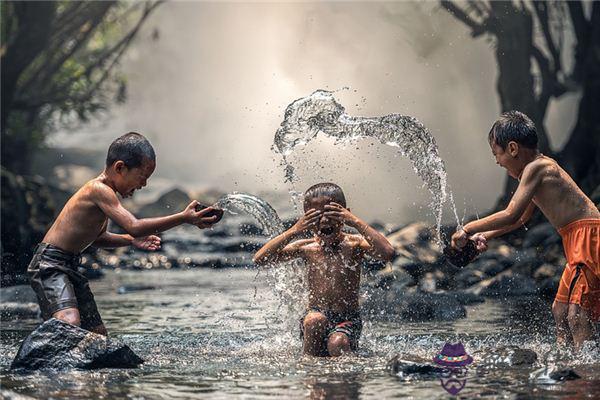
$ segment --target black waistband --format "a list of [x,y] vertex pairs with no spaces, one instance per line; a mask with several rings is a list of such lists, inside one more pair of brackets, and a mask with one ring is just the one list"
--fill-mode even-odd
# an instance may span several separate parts
[[54,245],[41,242],[36,248],[35,253],[40,254],[42,258],[47,259],[53,261],[62,262],[69,266],[73,266],[77,267],[81,262],[81,258],[80,254],[76,254],[71,252],[66,251]]

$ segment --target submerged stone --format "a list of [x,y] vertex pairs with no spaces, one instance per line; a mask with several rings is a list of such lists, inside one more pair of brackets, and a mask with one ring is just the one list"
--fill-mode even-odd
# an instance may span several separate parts
[[577,374],[574,370],[569,368],[565,368],[565,369],[556,370],[550,373],[549,376],[552,379],[557,381],[574,380],[579,379],[582,377],[581,376]]
[[500,367],[511,366],[532,366],[538,359],[537,354],[535,351],[528,349],[524,349],[514,346],[502,346],[479,356],[481,360],[480,364],[486,366]]
[[0,320],[4,321],[20,319],[36,319],[41,317],[41,314],[39,306],[37,303],[23,303],[9,302],[5,302],[0,305]]
[[393,311],[403,319],[411,321],[428,321],[435,320],[448,321],[466,317],[466,308],[459,302],[455,296],[445,293],[425,293],[417,292],[415,293],[408,293],[401,297],[393,308]]
[[11,369],[25,369],[29,370],[44,369],[68,369],[135,368],[145,361],[137,356],[128,346],[117,340],[85,330],[53,318],[43,323],[24,340],[11,365]]
[[439,374],[443,372],[445,368],[443,368],[429,364],[421,363],[417,363],[400,359],[399,354],[389,361],[388,368],[391,373],[400,377],[415,376],[423,378],[437,378]]

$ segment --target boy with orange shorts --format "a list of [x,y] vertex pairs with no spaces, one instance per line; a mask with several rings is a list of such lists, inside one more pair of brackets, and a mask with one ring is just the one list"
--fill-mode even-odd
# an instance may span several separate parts
[[600,211],[555,160],[541,154],[537,147],[537,133],[534,123],[523,113],[516,111],[505,112],[493,125],[488,137],[492,152],[498,165],[506,169],[509,175],[519,180],[519,185],[506,209],[459,227],[452,237],[452,245],[456,248],[464,247],[469,239],[474,240],[480,250],[486,250],[486,241],[522,226],[531,216],[537,205],[561,236],[567,262],[552,309],[557,326],[557,339],[559,343],[574,344],[576,349],[580,349],[584,341],[594,339],[597,333],[595,324],[600,321]]

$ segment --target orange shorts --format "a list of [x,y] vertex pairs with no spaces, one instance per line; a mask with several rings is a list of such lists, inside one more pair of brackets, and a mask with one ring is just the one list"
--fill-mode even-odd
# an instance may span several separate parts
[[566,266],[562,275],[555,301],[563,303],[576,304],[589,311],[593,321],[600,322],[600,219],[583,219],[571,223],[559,229],[567,261]]

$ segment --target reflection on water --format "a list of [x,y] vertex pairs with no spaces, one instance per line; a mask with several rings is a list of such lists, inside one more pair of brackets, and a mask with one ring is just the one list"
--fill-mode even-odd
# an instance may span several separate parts
[[[264,398],[335,399],[404,397],[425,398],[449,398],[437,378],[397,377],[390,375],[386,365],[391,357],[399,353],[406,360],[429,362],[446,341],[461,341],[475,360],[469,371],[468,382],[460,397],[581,398],[600,392],[600,366],[596,349],[577,357],[556,350],[550,330],[537,333],[527,324],[521,314],[510,311],[523,306],[523,302],[508,303],[492,301],[468,307],[468,318],[454,322],[403,323],[390,318],[379,320],[367,315],[359,355],[339,359],[318,359],[302,355],[298,332],[288,332],[286,320],[297,316],[278,315],[278,300],[260,277],[255,281],[256,271],[195,269],[188,271],[175,270],[134,272],[130,271],[108,272],[105,278],[92,284],[102,314],[111,334],[125,341],[147,361],[139,370],[124,370],[12,373],[7,370],[22,338],[37,325],[35,321],[3,323],[0,344],[0,374],[3,389],[39,398],[158,399],[218,398]],[[533,349],[539,354],[539,361],[532,367],[510,367],[498,365],[480,365],[487,350],[511,344]],[[573,367],[584,379],[561,383],[536,378],[534,372],[544,366],[544,360]],[[132,286],[152,285],[158,289],[135,291],[117,296],[116,290],[125,283]],[[517,314],[520,318],[514,320],[508,316]]]

